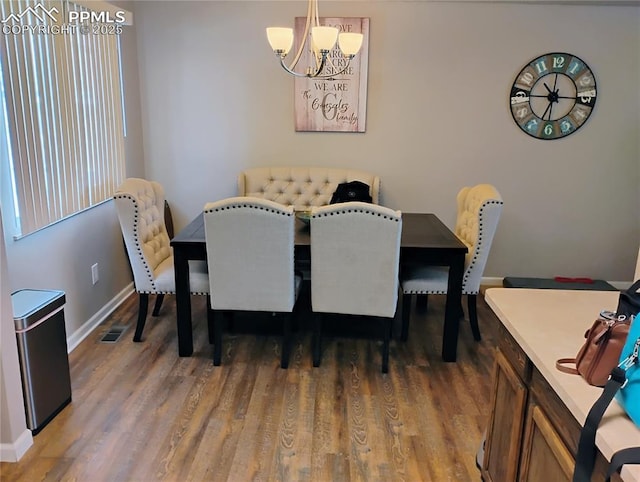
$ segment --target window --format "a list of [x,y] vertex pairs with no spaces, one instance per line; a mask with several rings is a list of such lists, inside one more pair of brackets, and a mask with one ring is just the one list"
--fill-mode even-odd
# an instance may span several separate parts
[[1,3],[2,29],[0,40],[3,52],[1,78],[3,99],[0,136],[4,138],[0,143],[4,159],[2,166],[3,207],[7,202],[14,208],[15,237],[23,236],[109,199],[124,177],[124,125],[119,52],[119,31],[122,27],[114,23],[87,23],[93,20],[108,21],[109,16],[99,15],[84,23],[70,21],[82,18],[78,13],[90,11],[80,3],[67,0],[44,1],[22,0]]

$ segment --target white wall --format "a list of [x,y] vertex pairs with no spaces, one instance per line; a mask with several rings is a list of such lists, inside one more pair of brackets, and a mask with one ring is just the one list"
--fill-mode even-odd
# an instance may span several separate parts
[[[8,267],[11,291],[26,288],[58,289],[66,292],[65,316],[67,335],[71,336],[79,330],[120,292],[130,284],[132,280],[124,250],[115,208],[112,200],[16,241],[10,238],[5,239],[8,259]],[[127,130],[125,149],[128,176],[144,176],[144,171],[137,61],[136,38],[133,27],[125,27],[121,38],[126,106]],[[95,286],[91,282],[91,267],[95,262],[99,264],[100,280]]]
[[[268,45],[264,29],[268,25],[293,25],[293,17],[305,15],[305,2],[271,1],[212,2],[154,1],[134,4],[142,96],[146,174],[164,184],[179,228],[195,216],[206,202],[235,194],[235,178],[242,168],[258,165],[334,165],[366,169],[382,176],[382,203],[401,210],[435,212],[450,226],[455,218],[454,196],[461,186],[479,182],[495,183],[505,199],[504,211],[485,276],[588,276],[613,280],[631,280],[640,236],[640,145],[640,7],[632,6],[541,5],[537,4],[374,1],[320,1],[321,15],[371,17],[367,133],[295,133],[293,123],[293,79],[282,71]],[[526,136],[515,124],[509,110],[509,89],[520,69],[537,55],[554,51],[572,52],[587,62],[597,78],[599,97],[595,110],[586,125],[565,140],[543,141]]]
[[[123,289],[131,282],[114,205],[112,200],[85,212],[7,245],[10,282],[13,291],[26,288],[37,289],[60,289],[66,292],[65,317],[67,336],[71,337],[77,330],[83,330],[83,325],[106,305]],[[91,267],[96,262],[99,266],[99,281],[92,286]]]
[[[132,279],[126,258],[113,201],[110,201],[16,241],[1,232],[3,251],[6,243],[6,259],[1,262],[0,295],[2,299],[2,309],[0,313],[2,378],[0,376],[0,460],[11,460],[10,448],[15,447],[17,451],[28,448],[31,435],[27,430],[28,440],[20,428],[26,429],[18,365],[6,362],[17,352],[9,293],[21,289],[54,289],[66,291],[65,322],[69,349],[73,347],[121,301],[122,297],[130,293]],[[122,36],[125,97],[128,128],[125,150],[127,159],[127,176],[144,176],[142,135],[135,27],[126,27]],[[100,279],[96,285],[91,284],[91,264],[98,262],[100,269]],[[126,8],[128,2],[118,2]]]
[[[0,214],[0,353],[0,414],[0,461],[17,461],[32,444],[32,433],[27,429],[24,411],[24,401],[21,386],[19,362],[14,326],[11,300],[8,288],[8,271],[1,211]],[[8,386],[12,389],[4,389]]]

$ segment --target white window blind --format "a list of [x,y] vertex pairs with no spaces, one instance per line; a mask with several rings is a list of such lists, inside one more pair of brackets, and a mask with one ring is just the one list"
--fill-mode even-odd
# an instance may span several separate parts
[[[46,33],[29,32],[11,33],[3,32],[2,39],[4,55],[2,59],[9,155],[17,204],[15,208],[22,236],[109,199],[125,176],[123,117],[118,35],[108,28],[83,33],[78,29],[49,29],[67,23],[68,11],[87,11],[86,7],[64,0],[37,2],[30,0],[2,1],[2,18],[6,25],[29,24],[45,25]],[[39,5],[50,11],[54,6],[57,11],[53,16],[24,14],[30,6],[34,12]],[[7,20],[12,13],[17,16]]]

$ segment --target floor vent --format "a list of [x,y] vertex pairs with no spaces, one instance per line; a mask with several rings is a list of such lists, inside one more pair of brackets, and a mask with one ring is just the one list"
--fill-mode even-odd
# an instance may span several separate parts
[[108,332],[104,334],[100,341],[102,343],[116,343],[127,328],[126,326],[121,326],[115,325],[110,327]]

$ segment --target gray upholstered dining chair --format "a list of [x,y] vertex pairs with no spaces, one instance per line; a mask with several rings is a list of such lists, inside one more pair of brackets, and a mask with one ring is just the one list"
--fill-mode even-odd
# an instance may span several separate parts
[[[165,197],[163,187],[156,182],[138,178],[128,178],[118,188],[113,197],[133,275],[135,288],[139,295],[139,308],[137,324],[133,340],[138,343],[141,339],[146,320],[150,293],[156,295],[156,303],[152,315],[158,315],[165,294],[175,294],[175,278],[172,249],[165,221]],[[206,263],[191,261],[190,266],[190,285],[192,294],[208,295],[209,287]]]
[[[301,277],[294,273],[294,231],[295,217],[293,207],[254,197],[234,197],[206,204],[204,208],[204,221],[210,288],[215,290],[215,296],[210,296],[210,309],[214,312],[219,312],[228,317],[236,311],[250,311],[267,312],[280,315],[283,321],[283,342],[281,358],[281,368],[288,368],[291,337],[291,319],[300,289]],[[221,365],[222,326],[220,320],[214,320],[214,365]]]
[[392,322],[396,313],[399,284],[398,280],[400,241],[402,226],[401,212],[386,207],[359,202],[349,202],[313,208],[310,224],[311,248],[311,300],[315,321],[313,340],[313,366],[320,366],[321,356],[322,316],[326,313],[369,316],[381,320],[383,325],[382,373],[388,372],[389,344]]
[[[479,184],[472,187],[463,187],[457,195],[457,218],[454,232],[468,247],[463,278],[462,294],[467,295],[469,319],[475,341],[479,341],[481,337],[478,324],[476,304],[483,273],[504,204],[501,196],[495,187],[489,184]],[[402,325],[401,339],[406,340],[408,336],[412,295],[446,294],[448,285],[448,269],[445,267],[416,265],[403,269],[401,283],[403,292]]]

